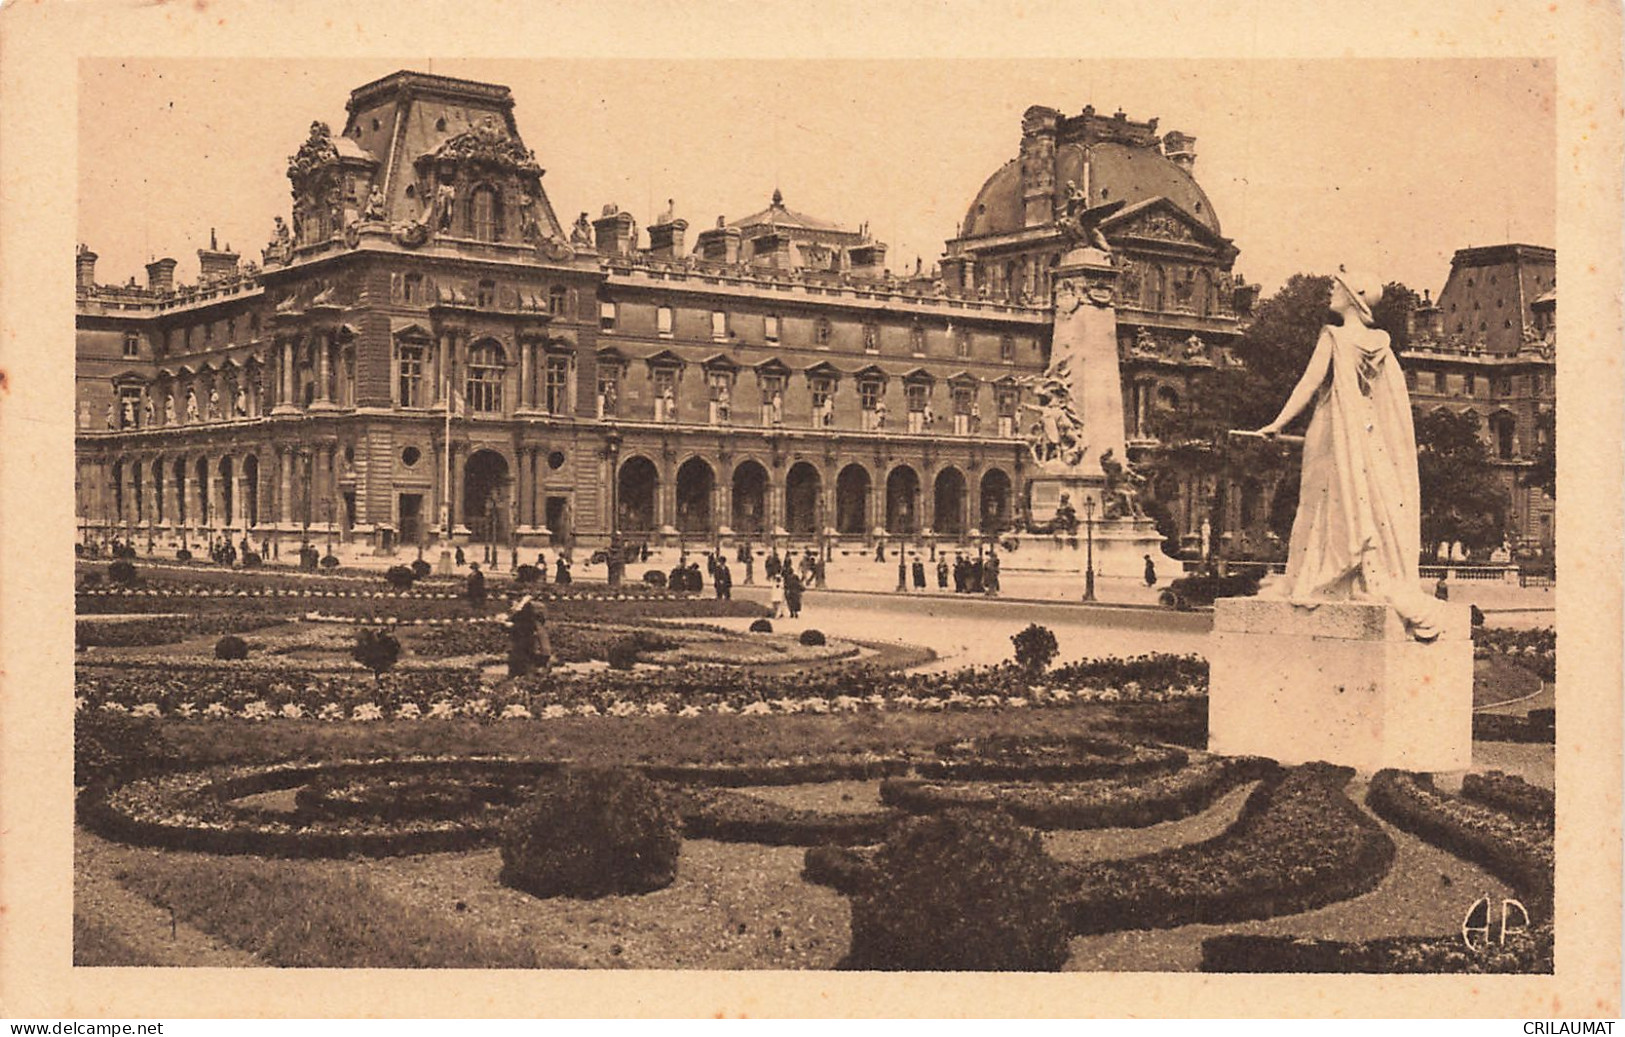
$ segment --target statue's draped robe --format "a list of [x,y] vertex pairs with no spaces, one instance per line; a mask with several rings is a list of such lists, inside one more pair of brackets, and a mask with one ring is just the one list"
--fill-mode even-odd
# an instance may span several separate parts
[[1331,348],[1328,373],[1319,390],[1303,447],[1300,498],[1291,533],[1285,579],[1270,592],[1305,605],[1327,600],[1373,600],[1391,604],[1409,625],[1437,629],[1436,604],[1419,586],[1420,516],[1419,483],[1413,419],[1404,378],[1384,333],[1362,328],[1327,327],[1321,332]]

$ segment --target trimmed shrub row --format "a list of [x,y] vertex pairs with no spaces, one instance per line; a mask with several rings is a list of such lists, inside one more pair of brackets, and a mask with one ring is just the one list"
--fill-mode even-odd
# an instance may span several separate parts
[[1050,780],[1061,781],[1149,774],[1183,767],[1189,760],[1185,750],[1166,746],[1135,746],[1084,736],[1061,738],[1000,738],[976,740],[968,744],[968,750],[954,750],[946,759],[920,762],[916,768],[921,777],[961,781],[1014,780]]
[[906,774],[912,765],[906,758],[856,755],[851,757],[827,757],[812,759],[767,761],[756,763],[654,764],[642,766],[642,771],[653,780],[688,786],[736,787],[808,784],[847,780],[871,780]]
[[1533,709],[1522,717],[1487,713],[1475,713],[1472,720],[1473,726],[1472,736],[1474,740],[1542,744],[1555,744],[1555,708]]
[[1505,944],[1496,943],[1477,951],[1469,951],[1460,935],[1382,938],[1364,941],[1341,941],[1288,936],[1228,934],[1203,939],[1200,971],[1216,973],[1328,973],[1361,974],[1469,973],[1478,974],[1553,974],[1554,933],[1550,924],[1508,934]]
[[788,807],[748,795],[716,788],[698,788],[680,791],[679,798],[685,835],[694,838],[791,846],[845,845],[874,843],[884,838],[888,828],[903,816],[899,811],[889,809],[847,813],[818,811]]
[[1071,783],[946,784],[912,779],[888,779],[880,788],[882,802],[913,813],[934,812],[952,808],[1000,809],[1021,823],[1044,829],[1137,828],[1188,817],[1207,809],[1218,796],[1248,782],[1278,775],[1279,766],[1272,761],[1253,758],[1238,758],[1233,760],[1207,759],[1165,774],[1140,775]]
[[1073,890],[1067,905],[1073,931],[1082,934],[1267,918],[1304,911],[1375,889],[1391,867],[1395,846],[1378,824],[1349,800],[1342,789],[1353,772],[1315,763],[1287,771],[1282,778],[1267,781],[1249,797],[1237,821],[1223,833],[1203,842],[1120,861],[1103,861],[1069,867]]
[[866,890],[873,879],[877,847],[862,848],[828,845],[810,847],[805,853],[802,877],[809,882],[826,886],[840,893],[850,896]]
[[1514,887],[1536,923],[1549,919],[1552,904],[1554,860],[1552,832],[1543,826],[1435,789],[1430,776],[1388,769],[1376,773],[1369,786],[1366,805],[1393,825],[1481,866]]
[[1538,823],[1548,828],[1555,826],[1555,795],[1552,790],[1528,783],[1520,777],[1492,770],[1485,774],[1469,773],[1463,777],[1462,797]]

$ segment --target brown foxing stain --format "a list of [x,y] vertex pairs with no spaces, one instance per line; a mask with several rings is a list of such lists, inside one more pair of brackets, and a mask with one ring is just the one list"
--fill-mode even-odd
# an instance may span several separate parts
[[0,393],[9,394],[9,376],[5,369],[0,368]]

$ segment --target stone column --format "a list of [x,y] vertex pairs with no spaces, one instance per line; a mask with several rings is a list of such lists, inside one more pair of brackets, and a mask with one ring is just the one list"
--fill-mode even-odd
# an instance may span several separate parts
[[449,503],[451,523],[454,530],[463,525],[465,517],[461,514],[462,505],[463,474],[455,442],[448,447],[451,451],[451,495]]
[[520,382],[517,401],[517,409],[526,410],[531,409],[534,404],[533,375],[534,371],[533,354],[535,347],[534,340],[521,339],[518,344],[520,359]]
[[278,503],[279,525],[285,528],[293,526],[294,520],[293,511],[292,470],[293,456],[290,450],[279,448],[277,452],[278,476]]
[[317,351],[316,392],[313,409],[328,409],[335,406],[330,388],[331,370],[331,354],[335,336],[331,329],[322,329],[313,333],[313,341]]
[[[545,484],[549,470],[546,461],[546,448],[538,446],[532,453],[531,507],[532,523],[536,528],[542,528],[546,525],[545,502]],[[608,497],[608,484],[607,480],[602,484],[605,490],[604,499]],[[607,503],[600,506],[600,514],[606,513]]]
[[515,459],[511,500],[512,523],[516,527],[529,526],[526,504],[528,493],[528,471],[531,448],[523,444],[515,448]]
[[785,475],[780,474],[770,478],[767,496],[767,514],[765,518],[766,532],[770,535],[776,530],[784,525]]
[[715,531],[725,527],[732,529],[732,509],[731,505],[732,475],[729,473],[715,477],[713,485],[712,520],[712,530]]

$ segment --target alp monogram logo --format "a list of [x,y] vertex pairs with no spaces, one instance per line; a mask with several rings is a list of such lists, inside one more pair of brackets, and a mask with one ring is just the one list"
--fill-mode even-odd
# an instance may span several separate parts
[[[1463,920],[1461,933],[1468,949],[1481,954],[1493,945],[1504,945],[1508,932],[1520,932],[1529,929],[1530,919],[1526,909],[1519,901],[1509,898],[1502,898],[1499,926],[1495,926],[1491,920],[1491,897],[1486,894],[1471,905]],[[1515,925],[1509,924],[1509,916],[1514,909],[1521,920]]]

